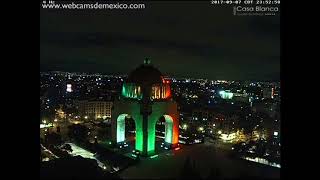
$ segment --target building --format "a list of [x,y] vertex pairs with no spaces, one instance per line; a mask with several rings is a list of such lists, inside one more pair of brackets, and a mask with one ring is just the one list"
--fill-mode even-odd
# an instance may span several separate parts
[[213,121],[215,114],[217,114],[216,112],[211,109],[205,108],[200,108],[196,109],[193,109],[192,112],[192,121]]
[[256,113],[264,113],[273,118],[275,118],[279,116],[280,112],[279,107],[280,109],[280,104],[271,100],[263,100],[265,101],[255,103],[253,107],[252,106],[252,111]]
[[112,109],[113,102],[112,101],[96,100],[83,100],[79,101],[75,101],[76,107],[80,116],[86,119],[96,119],[94,120],[101,119],[111,119]]
[[232,99],[234,94],[231,92],[229,91],[231,90],[224,90],[226,91],[223,90],[219,92],[220,97],[223,99]]
[[118,100],[114,101],[112,113],[111,129],[112,141],[120,146],[126,142],[125,133],[125,121],[128,116],[132,118],[135,122],[136,131],[135,144],[135,151],[139,151],[142,156],[151,156],[155,154],[156,128],[156,124],[163,116],[165,120],[165,136],[164,141],[166,147],[174,148],[178,146],[179,136],[179,116],[177,104],[172,98],[171,87],[171,83],[169,80],[165,80],[161,72],[150,64],[150,62],[147,58],[144,63],[131,72],[128,77],[123,83],[121,95]]
[[267,88],[263,88],[263,98],[267,99],[271,99],[269,98],[273,99],[274,98],[275,90],[273,87],[269,87]]
[[232,100],[238,102],[250,103],[249,102],[249,97],[247,93],[233,93],[233,97]]

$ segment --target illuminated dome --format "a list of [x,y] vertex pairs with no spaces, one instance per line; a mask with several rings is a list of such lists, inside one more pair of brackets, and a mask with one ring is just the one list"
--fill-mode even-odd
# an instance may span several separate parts
[[144,64],[141,65],[131,72],[128,77],[127,81],[128,83],[143,84],[149,84],[147,85],[162,83],[163,81],[161,72],[150,64],[150,61],[146,60]]
[[143,64],[138,67],[131,72],[128,76],[127,80],[124,83],[122,89],[122,96],[127,97],[125,98],[142,99],[145,95],[145,97],[149,97],[153,100],[161,100],[171,98],[171,95],[170,82],[163,79],[162,73],[157,69],[151,65],[150,60],[146,59]]

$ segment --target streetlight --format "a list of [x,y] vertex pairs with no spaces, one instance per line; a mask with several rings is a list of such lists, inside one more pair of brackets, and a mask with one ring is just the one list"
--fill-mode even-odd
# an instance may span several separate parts
[[218,134],[222,134],[222,131],[220,130],[219,129]]
[[59,120],[55,119],[54,118],[54,122],[57,122]]
[[205,129],[203,127],[199,127],[199,131],[203,131]]
[[183,129],[187,129],[188,126],[186,125],[188,124],[184,124],[183,127]]

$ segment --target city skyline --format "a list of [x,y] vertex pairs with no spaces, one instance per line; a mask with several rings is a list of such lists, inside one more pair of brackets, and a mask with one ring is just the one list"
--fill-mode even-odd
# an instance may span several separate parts
[[[155,177],[162,178],[183,177],[191,175],[198,177],[260,177],[279,177],[280,159],[280,90],[280,85],[271,83],[230,83],[226,81],[206,83],[202,80],[165,80],[159,71],[146,62],[131,71],[128,77],[122,78],[115,76],[105,78],[99,75],[95,75],[87,77],[75,74],[53,73],[42,74],[40,80],[40,133],[42,153],[40,157],[43,175],[47,177],[66,176],[63,174],[72,174],[69,169],[64,172],[59,170],[59,166],[67,163],[80,164],[91,161],[93,163],[84,168],[95,167],[102,172],[93,172],[86,175],[93,177],[102,173],[125,179],[140,177]],[[190,169],[185,169],[188,164],[188,157],[192,157],[197,166]],[[173,167],[179,170],[167,172],[164,167]],[[50,169],[57,172],[52,174],[48,173]],[[220,175],[210,174],[219,171]],[[268,175],[261,175],[261,170]],[[225,161],[229,163],[216,163]],[[252,164],[251,161],[261,165]],[[253,168],[240,168],[249,166]],[[57,167],[56,163],[62,164]]]
[[[80,75],[87,76],[98,76],[115,77],[123,77],[128,76],[128,73],[113,73],[115,74],[110,73],[92,72],[71,71],[65,71],[51,70],[49,71],[40,71],[40,74],[45,73],[59,73],[74,74],[74,76],[82,76]],[[231,81],[239,82],[243,82],[241,81],[248,82],[280,82],[280,79],[276,80],[268,80],[250,79],[245,79],[241,80],[237,79],[210,79],[201,77],[181,76],[167,76],[166,74],[162,74],[166,77],[180,80],[182,79],[199,80],[218,81],[228,81],[233,82]]]

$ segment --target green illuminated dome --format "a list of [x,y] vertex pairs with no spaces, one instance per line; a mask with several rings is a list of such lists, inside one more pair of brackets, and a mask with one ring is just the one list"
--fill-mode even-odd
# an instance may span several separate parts
[[127,83],[144,84],[150,84],[148,85],[162,83],[162,73],[157,69],[151,65],[149,60],[145,60],[145,63],[141,65],[131,72],[128,77],[127,82]]

